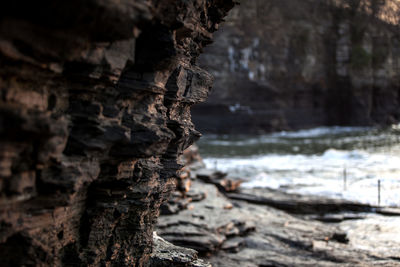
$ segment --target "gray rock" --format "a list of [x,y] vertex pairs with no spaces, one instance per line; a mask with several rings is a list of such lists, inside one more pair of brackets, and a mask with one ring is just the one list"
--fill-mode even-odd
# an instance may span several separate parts
[[173,266],[182,267],[210,267],[212,265],[198,258],[197,251],[190,249],[176,246],[166,241],[160,237],[154,231],[153,236],[153,251],[150,256],[149,267],[175,267]]

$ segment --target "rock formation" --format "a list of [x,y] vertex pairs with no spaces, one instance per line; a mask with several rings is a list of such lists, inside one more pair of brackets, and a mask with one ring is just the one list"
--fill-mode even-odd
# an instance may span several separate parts
[[[366,14],[361,10],[329,5],[330,0],[248,0],[233,9],[224,25],[215,36],[215,43],[206,49],[204,54],[200,57],[200,63],[215,76],[215,84],[208,101],[193,108],[193,120],[200,131],[216,133],[260,133],[272,131],[314,127],[324,125],[382,125],[394,123],[400,120],[399,31],[394,25]],[[340,4],[352,0],[338,0]],[[385,0],[389,3],[393,0]]]
[[180,166],[176,161],[178,155],[200,136],[190,120],[190,106],[206,99],[212,82],[212,76],[195,65],[195,61],[204,46],[210,43],[212,35],[227,12],[234,5],[233,0],[142,0],[36,1],[17,0],[2,2],[0,11],[0,176],[0,257],[2,266],[142,266],[147,265],[152,251],[153,229],[161,204],[173,188],[171,180]]

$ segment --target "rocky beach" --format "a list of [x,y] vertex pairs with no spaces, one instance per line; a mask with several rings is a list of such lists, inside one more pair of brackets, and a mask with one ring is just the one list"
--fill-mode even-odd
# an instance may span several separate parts
[[160,216],[156,229],[157,234],[173,244],[194,249],[200,253],[200,257],[215,266],[400,266],[400,232],[398,228],[400,221],[400,209],[379,207],[341,199],[319,197],[308,195],[290,194],[277,190],[262,188],[245,189],[239,186],[240,182],[230,179],[223,173],[205,168],[196,163],[190,172],[190,176],[184,175],[183,180],[190,179],[192,186],[186,191],[176,192],[175,198],[165,205],[164,214]]
[[[42,1],[15,0],[0,2],[0,266],[130,267],[321,266],[400,266],[399,226],[400,188],[400,30],[400,5],[397,0],[101,0]],[[191,145],[198,142],[200,154]],[[395,15],[389,20],[381,15]],[[196,107],[210,96],[210,101]]]

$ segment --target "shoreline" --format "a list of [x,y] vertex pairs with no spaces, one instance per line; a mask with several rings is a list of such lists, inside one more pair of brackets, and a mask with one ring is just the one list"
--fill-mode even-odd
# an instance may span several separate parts
[[[374,129],[367,131],[362,131],[358,128],[346,127],[317,128],[287,133],[275,133],[260,136],[222,137],[205,135],[203,139],[199,141],[199,151],[203,158],[206,167],[226,172],[233,178],[240,178],[245,180],[243,186],[248,188],[259,187],[267,187],[292,193],[306,194],[339,198],[376,205],[400,207],[399,197],[398,193],[400,188],[399,178],[400,150],[399,142],[400,134],[395,126],[385,131]],[[381,186],[379,191],[379,182]]]

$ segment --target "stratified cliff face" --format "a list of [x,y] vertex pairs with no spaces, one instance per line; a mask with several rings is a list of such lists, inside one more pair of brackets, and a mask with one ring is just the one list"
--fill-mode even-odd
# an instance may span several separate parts
[[176,160],[179,153],[199,137],[190,119],[190,106],[206,99],[213,78],[194,64],[203,46],[211,42],[211,35],[234,2],[230,0],[148,0],[30,1],[18,0],[2,2],[0,10],[0,238],[0,257],[2,266],[142,266],[147,264],[151,251],[153,228],[161,203],[172,189],[171,179],[180,167]]
[[200,57],[200,63],[215,76],[216,83],[212,92],[206,103],[196,106],[193,110],[193,120],[200,131],[219,133],[259,133],[271,131],[312,127],[323,125],[363,125],[386,124],[398,122],[400,118],[400,67],[399,32],[394,26],[371,17],[359,10],[345,9],[328,5],[329,0],[245,0],[231,12],[224,25],[215,37],[215,43],[206,49],[204,54]]

